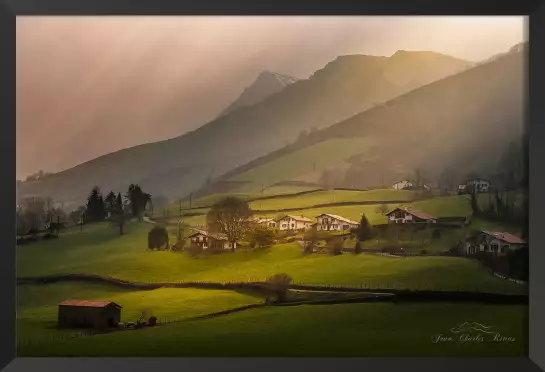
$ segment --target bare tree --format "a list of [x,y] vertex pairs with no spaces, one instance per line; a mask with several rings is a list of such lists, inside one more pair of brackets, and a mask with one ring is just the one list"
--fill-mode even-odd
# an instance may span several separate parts
[[217,202],[211,207],[206,216],[206,219],[209,230],[213,232],[219,232],[224,233],[232,244],[232,250],[234,251],[237,242],[245,235],[249,220],[252,215],[252,211],[249,206],[248,202],[246,200],[231,196],[227,196]]

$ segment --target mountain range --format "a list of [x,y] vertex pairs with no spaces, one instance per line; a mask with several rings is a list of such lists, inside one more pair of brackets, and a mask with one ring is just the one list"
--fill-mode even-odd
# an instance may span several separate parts
[[263,100],[271,95],[280,91],[285,87],[298,81],[300,79],[293,77],[269,71],[263,71],[258,76],[254,82],[250,86],[246,88],[240,96],[218,116],[223,116],[239,108],[253,105]]
[[437,179],[447,170],[459,179],[468,174],[494,175],[498,170],[498,161],[514,144],[520,148],[524,133],[525,63],[524,48],[516,48],[487,62],[413,90],[306,137],[300,141],[284,147],[232,170],[200,190],[199,194],[234,191],[255,192],[279,183],[299,182],[321,186],[328,183],[338,187],[368,188],[389,186],[400,179],[412,178],[415,171],[425,172],[428,178]]
[[[413,167],[435,151],[445,154],[456,153],[458,148],[450,145],[449,136],[461,137],[455,123],[466,122],[476,124],[476,116],[488,121],[480,128],[471,128],[472,134],[485,135],[491,124],[511,118],[517,123],[517,107],[519,89],[510,85],[522,78],[518,62],[492,62],[474,67],[470,62],[433,52],[398,51],[389,57],[361,55],[340,56],[307,79],[296,79],[265,71],[221,116],[193,131],[172,139],[133,147],[102,156],[72,168],[35,181],[22,182],[19,187],[20,196],[40,195],[49,196],[58,201],[82,202],[95,184],[105,191],[122,191],[131,183],[137,183],[154,195],[162,194],[175,199],[195,190],[202,190],[241,172],[236,171],[284,151],[298,141],[302,132],[313,132],[311,136],[304,136],[306,148],[324,141],[360,138],[373,142],[378,150],[373,156],[376,168],[388,159],[389,164],[408,162],[404,169]],[[392,156],[391,146],[398,146],[405,151],[410,148],[418,149],[419,156]],[[359,144],[351,143],[357,149],[342,161],[343,166],[357,162]],[[279,83],[269,84],[273,77],[286,83],[282,88]],[[429,140],[437,133],[442,143]],[[250,91],[258,91],[252,101]],[[504,116],[502,111],[509,111],[511,116]],[[507,66],[494,68],[494,63]],[[503,141],[505,136],[498,134],[499,140]],[[480,109],[488,113],[479,115]]]

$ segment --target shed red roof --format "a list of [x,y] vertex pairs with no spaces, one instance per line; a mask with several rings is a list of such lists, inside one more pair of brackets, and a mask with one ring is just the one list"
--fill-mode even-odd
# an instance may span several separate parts
[[495,238],[511,244],[525,244],[526,242],[522,239],[519,237],[509,233],[505,232],[495,232],[485,231],[483,230],[482,232]]
[[113,304],[118,307],[122,307],[121,306],[111,301],[99,301],[77,300],[65,300],[58,305],[61,306],[66,306],[87,307],[105,307],[109,305]]

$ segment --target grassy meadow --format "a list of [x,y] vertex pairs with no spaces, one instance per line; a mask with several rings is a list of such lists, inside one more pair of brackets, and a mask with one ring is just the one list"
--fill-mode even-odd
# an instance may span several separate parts
[[69,333],[74,332],[69,330],[60,330],[56,329],[57,317],[57,305],[64,300],[69,299],[81,300],[114,301],[122,306],[121,321],[126,322],[138,320],[142,311],[157,317],[159,321],[166,319],[185,319],[264,301],[260,298],[225,290],[205,290],[186,288],[164,288],[153,290],[130,290],[103,284],[61,282],[53,284],[37,285],[19,285],[17,289],[17,316],[18,338],[23,339],[44,338],[57,332]]
[[[496,306],[476,304],[428,303],[369,303],[364,304],[316,305],[260,308],[204,320],[194,320],[134,331],[125,331],[60,342],[21,347],[18,354],[22,356],[177,356],[290,356],[294,357],[391,356],[526,356],[525,330],[527,307],[514,305]],[[456,337],[449,330],[467,321],[475,321],[490,326],[502,335],[515,338],[513,342],[494,342],[487,339],[483,342],[434,342],[439,334]]]
[[58,239],[18,247],[17,259],[18,277],[39,276],[68,273],[84,273],[108,276],[139,282],[196,281],[224,282],[229,281],[251,281],[264,280],[271,275],[281,272],[291,275],[296,282],[307,284],[327,284],[363,286],[394,286],[400,288],[422,288],[452,290],[458,289],[509,292],[523,290],[520,286],[491,276],[473,261],[452,257],[419,257],[397,258],[369,255],[353,255],[347,254],[339,256],[315,255],[305,256],[299,243],[280,244],[269,248],[193,258],[187,254],[167,251],[151,251],[147,249],[147,233],[152,225],[144,223],[136,223],[130,226],[126,235],[119,236],[116,230],[105,223],[89,227],[81,233],[77,230],[65,234]]
[[[61,282],[47,285],[19,285],[17,296],[18,340],[48,340],[44,342],[18,344],[18,356],[386,356],[525,356],[524,334],[526,306],[441,303],[378,303],[331,305],[269,306],[199,321],[191,318],[197,316],[250,304],[263,303],[263,298],[233,291],[221,290],[165,288],[147,291],[123,289],[109,285]],[[299,242],[277,244],[268,248],[194,257],[186,253],[147,250],[147,233],[153,226],[145,222],[129,222],[122,237],[114,226],[104,222],[65,229],[58,238],[17,246],[17,277],[32,277],[71,273],[97,274],[138,282],[210,281],[217,282],[261,281],[277,273],[288,273],[297,284],[334,285],[351,287],[479,291],[506,293],[526,293],[526,287],[492,276],[474,261],[461,258],[441,256],[413,257],[393,257],[369,254],[331,256],[323,254],[304,255]],[[250,202],[258,216],[277,217],[280,213],[260,213],[259,210],[302,208],[288,214],[299,214],[312,218],[323,212],[337,214],[358,221],[364,212],[372,224],[386,223],[386,217],[377,210],[378,205],[357,205],[309,208],[314,205],[335,202],[404,201],[403,204],[437,216],[468,216],[471,212],[468,196],[441,197],[416,201],[414,192],[389,190],[357,191],[335,190]],[[66,299],[111,300],[122,305],[122,322],[137,320],[142,310],[161,319],[174,318],[182,321],[141,330],[116,332],[77,339],[51,340],[52,335],[69,337],[74,330],[56,329],[57,304]],[[441,240],[431,240],[430,229],[410,235],[405,231],[400,237],[386,236],[364,242],[363,248],[380,249],[393,241],[406,247],[408,251],[441,251],[460,239],[464,230],[442,230]],[[448,334],[450,329],[466,321],[478,321],[492,326],[503,334],[515,337],[517,341],[509,343],[433,343],[435,334]],[[514,231],[491,222],[474,220],[469,228],[487,228]],[[182,217],[184,222],[194,225],[204,225],[204,215]],[[198,201],[204,206],[221,197],[216,195]],[[169,225],[168,230],[174,243],[177,226]],[[388,202],[389,211],[401,204]],[[206,207],[195,210],[206,214]],[[172,204],[172,214],[178,212]]]
[[304,174],[320,172],[332,165],[343,161],[353,155],[358,154],[366,154],[370,159],[372,156],[372,149],[376,143],[373,138],[359,137],[357,138],[337,138],[315,144],[301,149],[289,154],[282,156],[234,176],[231,181],[239,181],[252,182],[248,185],[240,186],[240,190],[257,192],[261,192],[261,185],[269,186],[281,180],[292,180]]

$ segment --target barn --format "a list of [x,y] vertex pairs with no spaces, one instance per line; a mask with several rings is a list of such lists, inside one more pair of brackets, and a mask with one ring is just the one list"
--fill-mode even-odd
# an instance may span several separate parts
[[101,328],[116,327],[120,320],[121,306],[111,301],[98,301],[76,300],[67,300],[62,302],[58,306],[58,325],[62,328]]

